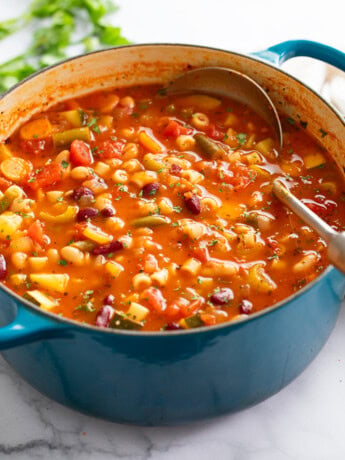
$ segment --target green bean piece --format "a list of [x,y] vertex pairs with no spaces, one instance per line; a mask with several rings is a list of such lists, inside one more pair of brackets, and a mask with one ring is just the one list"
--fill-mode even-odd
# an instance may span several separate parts
[[212,159],[216,159],[224,155],[225,153],[224,149],[218,145],[218,144],[206,136],[202,134],[196,134],[194,137],[196,141],[198,146]]
[[154,227],[171,223],[171,221],[168,217],[156,215],[151,215],[153,216],[148,216],[135,219],[130,223],[135,227]]
[[91,139],[90,131],[88,127],[81,128],[77,128],[53,134],[53,140],[55,147],[60,147],[69,146],[73,141],[77,139],[82,141],[89,142]]

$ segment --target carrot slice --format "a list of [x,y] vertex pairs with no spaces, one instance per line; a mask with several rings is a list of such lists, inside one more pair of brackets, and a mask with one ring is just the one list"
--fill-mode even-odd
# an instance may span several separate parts
[[161,152],[165,150],[165,148],[158,140],[154,138],[153,134],[150,133],[150,134],[145,131],[141,131],[139,134],[139,141],[145,148],[151,152],[156,153],[157,153]]
[[200,317],[204,324],[208,325],[212,325],[216,324],[216,317],[214,315],[206,313],[200,313]]
[[46,241],[45,237],[42,223],[38,220],[35,220],[28,228],[28,236],[33,240],[42,246],[44,245]]
[[40,119],[34,120],[26,124],[21,128],[20,133],[21,138],[25,140],[44,139],[52,135],[52,127],[48,119],[44,118]]
[[72,143],[70,149],[70,157],[71,161],[74,166],[87,166],[93,163],[93,156],[91,152],[90,146],[82,140],[75,139]]
[[0,177],[0,191],[3,191],[7,189],[11,184],[11,182],[4,178]]
[[148,299],[149,304],[159,313],[161,313],[166,310],[166,301],[162,294],[160,290],[155,288],[148,288],[145,292],[145,294]]
[[2,173],[6,178],[15,182],[22,182],[26,180],[30,173],[32,169],[32,165],[27,161],[21,158],[16,157],[12,157],[5,160],[1,162],[0,169]]

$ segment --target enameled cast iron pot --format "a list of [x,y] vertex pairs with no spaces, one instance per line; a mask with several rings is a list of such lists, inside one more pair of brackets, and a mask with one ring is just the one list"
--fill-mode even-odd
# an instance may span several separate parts
[[[6,360],[34,387],[54,400],[83,412],[118,422],[148,425],[164,425],[181,423],[242,409],[259,402],[279,391],[305,369],[325,343],[335,324],[345,289],[345,279],[333,266],[295,295],[269,309],[253,315],[247,320],[189,331],[145,333],[105,330],[80,324],[42,311],[2,286],[0,293],[0,348]],[[250,56],[220,50],[188,45],[150,45],[130,46],[102,51],[72,59],[34,75],[5,94],[0,101],[0,140],[4,140],[24,121],[37,111],[44,110],[58,101],[103,88],[144,83],[167,82],[191,66],[217,65],[236,69],[252,77],[267,90],[279,110],[295,119],[308,122],[308,131],[321,142],[336,160],[342,171],[344,164],[345,129],[342,119],[329,105],[310,89],[275,66],[294,56],[308,56],[320,59],[345,70],[345,55],[337,50],[312,42],[291,40]],[[329,133],[322,138],[320,128]]]

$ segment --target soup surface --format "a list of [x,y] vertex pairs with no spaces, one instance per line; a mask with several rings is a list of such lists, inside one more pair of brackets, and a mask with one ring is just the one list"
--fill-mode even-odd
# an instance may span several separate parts
[[[232,101],[196,94],[168,97],[162,87],[144,86],[91,94],[80,99],[70,100],[32,118],[0,147],[0,207],[0,277],[3,283],[41,308],[75,320],[104,327],[152,331],[202,327],[233,320],[269,307],[300,289],[327,267],[325,243],[272,195],[272,181],[278,177],[313,210],[338,231],[345,225],[345,200],[344,185],[333,161],[321,147],[306,134],[303,120],[283,119],[284,149],[277,150],[270,127],[246,107]],[[327,135],[320,126],[321,136]]]

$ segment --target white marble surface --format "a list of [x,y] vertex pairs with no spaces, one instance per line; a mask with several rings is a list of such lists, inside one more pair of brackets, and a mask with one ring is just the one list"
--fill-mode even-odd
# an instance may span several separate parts
[[[56,459],[91,460],[126,459],[183,460],[187,459],[266,460],[343,460],[345,456],[345,311],[343,310],[335,330],[327,344],[318,357],[302,375],[277,395],[255,407],[240,413],[177,428],[148,428],[123,426],[87,417],[65,408],[43,397],[29,386],[0,358],[0,459]],[[330,0],[326,3],[292,0],[288,2],[243,0],[235,2],[229,0],[199,1],[174,0],[170,2],[122,0],[120,13],[114,18],[124,25],[125,33],[137,42],[183,42],[198,43],[242,51],[256,50],[282,40],[301,37],[322,41],[345,50],[345,40],[343,30],[344,7],[341,0]],[[285,67],[345,109],[344,92],[345,82],[338,76],[329,81],[329,70],[321,64],[307,60],[296,60]],[[25,6],[28,0],[0,0],[0,18],[8,17]],[[1,56],[5,57],[20,51],[21,40],[10,41],[1,45]]]

